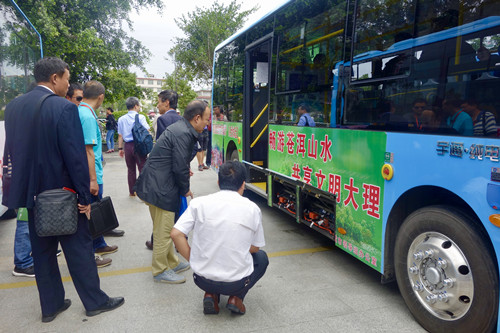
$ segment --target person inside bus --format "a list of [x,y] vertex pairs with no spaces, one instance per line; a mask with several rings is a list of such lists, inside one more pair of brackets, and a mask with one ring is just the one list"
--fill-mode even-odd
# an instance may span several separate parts
[[306,104],[300,104],[298,108],[298,113],[300,117],[297,126],[315,127],[316,125],[313,119],[309,114],[309,106]]
[[412,108],[412,112],[405,115],[404,117],[408,122],[408,123],[413,125],[415,129],[419,130],[423,130],[422,124],[421,117],[424,110],[428,109],[427,101],[422,98],[418,98],[414,100]]
[[379,122],[385,124],[390,123],[394,124],[399,123],[407,123],[406,119],[400,115],[396,113],[396,108],[392,100],[382,99],[377,102],[376,109],[376,114],[378,114],[378,118],[376,122]]
[[214,114],[217,121],[228,121],[228,119],[224,114],[224,110],[222,105],[218,105],[220,106],[214,106],[213,111]]
[[421,113],[420,118],[419,116],[420,122],[421,130],[427,132],[435,132],[439,130],[440,124],[440,120],[437,115],[431,107],[426,107]]
[[442,109],[445,116],[445,125],[456,130],[460,135],[469,136],[473,136],[473,123],[471,117],[461,107],[462,101],[456,97],[446,97],[442,104]]
[[497,132],[496,125],[496,120],[494,114],[488,111],[482,110],[479,109],[478,104],[474,99],[470,98],[461,104],[462,109],[469,114],[472,119],[473,123],[473,132],[474,136],[479,136],[496,137]]

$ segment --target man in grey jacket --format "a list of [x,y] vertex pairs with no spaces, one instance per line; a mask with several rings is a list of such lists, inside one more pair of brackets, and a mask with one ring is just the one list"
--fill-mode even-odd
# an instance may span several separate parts
[[155,282],[172,283],[182,283],[187,280],[177,273],[190,269],[189,263],[180,262],[175,252],[170,234],[174,224],[175,212],[179,210],[180,204],[180,195],[193,197],[189,187],[191,152],[198,136],[209,122],[210,111],[202,101],[193,101],[188,104],[184,113],[184,118],[169,126],[158,139],[136,183],[135,190],[138,196],[148,204],[153,222],[153,239],[154,243],[152,265],[153,276]]

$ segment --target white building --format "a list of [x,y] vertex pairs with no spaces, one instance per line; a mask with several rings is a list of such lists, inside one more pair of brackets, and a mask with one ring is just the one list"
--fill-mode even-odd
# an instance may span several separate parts
[[147,76],[149,77],[141,78],[137,77],[136,79],[136,83],[139,87],[153,90],[154,92],[158,93],[162,91],[162,87],[164,83],[164,79],[153,78],[155,76],[151,74]]
[[202,100],[206,100],[209,104],[211,101],[211,89],[197,89],[199,90],[195,90],[195,92],[197,95],[196,99]]

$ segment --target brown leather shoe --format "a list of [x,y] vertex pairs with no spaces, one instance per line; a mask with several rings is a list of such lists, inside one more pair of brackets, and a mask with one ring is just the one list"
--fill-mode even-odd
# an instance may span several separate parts
[[230,296],[227,303],[226,308],[230,310],[232,313],[239,314],[244,315],[246,310],[244,305],[242,299],[236,296]]
[[99,248],[98,247],[95,251],[95,254],[101,255],[114,253],[115,252],[118,250],[118,246],[114,245],[110,246],[107,246]]
[[95,260],[97,268],[100,268],[105,267],[110,265],[112,261],[112,259],[108,258],[104,258],[98,255],[95,255]]
[[205,293],[203,301],[203,303],[204,311],[203,309],[204,314],[218,314],[219,312],[219,295],[213,294]]

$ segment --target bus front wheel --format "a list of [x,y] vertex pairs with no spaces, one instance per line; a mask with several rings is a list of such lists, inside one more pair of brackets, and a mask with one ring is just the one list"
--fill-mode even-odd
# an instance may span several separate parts
[[432,206],[417,210],[406,218],[397,235],[395,247],[395,269],[398,286],[408,308],[419,323],[429,332],[490,332],[494,330],[497,320],[499,295],[498,290],[498,273],[495,263],[492,249],[487,245],[480,231],[475,228],[472,220],[467,214],[447,206]]

